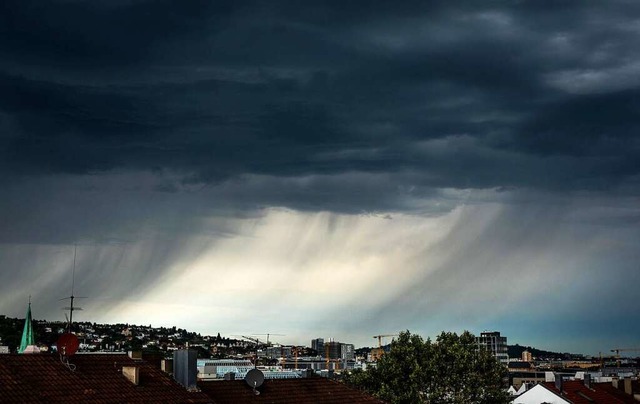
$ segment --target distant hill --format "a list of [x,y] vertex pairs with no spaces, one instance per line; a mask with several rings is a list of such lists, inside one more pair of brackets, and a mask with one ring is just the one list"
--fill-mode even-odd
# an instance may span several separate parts
[[584,355],[579,354],[565,353],[556,352],[537,349],[533,347],[529,346],[521,346],[518,344],[513,345],[508,345],[508,354],[510,358],[521,358],[522,354],[525,350],[530,351],[534,359],[545,360],[579,360],[584,359]]

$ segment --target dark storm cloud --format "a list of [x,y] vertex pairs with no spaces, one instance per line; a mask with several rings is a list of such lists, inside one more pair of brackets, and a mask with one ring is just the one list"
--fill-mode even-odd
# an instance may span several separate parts
[[521,147],[543,154],[563,154],[581,156],[615,156],[633,158],[639,150],[637,136],[640,129],[640,91],[635,90],[620,91],[604,94],[588,95],[547,105],[523,125]]
[[[346,280],[334,292],[353,299],[354,317],[377,319],[360,325],[359,332],[384,322],[395,327],[457,328],[464,324],[482,328],[493,318],[507,322],[497,328],[522,335],[557,321],[551,313],[562,306],[567,316],[593,323],[582,314],[594,315],[590,295],[614,296],[602,306],[637,309],[628,279],[636,280],[640,180],[640,44],[640,4],[630,1],[402,1],[228,1],[117,0],[100,3],[80,0],[16,1],[0,3],[0,249],[0,305],[9,313],[22,313],[28,295],[40,296],[41,316],[61,318],[55,300],[67,294],[74,244],[79,244],[76,285],[88,297],[86,311],[98,317],[111,310],[121,322],[139,301],[144,319],[155,310],[171,322],[168,307],[153,302],[186,298],[175,319],[182,321],[187,306],[194,315],[224,324],[217,305],[226,280],[231,291],[225,305],[263,307],[266,296],[273,307],[303,290],[278,291],[276,284],[296,285],[295,279],[276,280],[288,270],[311,290],[302,298],[281,307],[311,323],[290,322],[301,328],[325,327],[354,329],[341,301],[318,289],[329,270]],[[378,293],[353,288],[368,276]],[[512,313],[530,313],[535,319],[526,328]],[[289,310],[301,302],[319,302],[308,312]],[[492,314],[498,297],[508,314]],[[260,294],[242,284],[246,279],[256,280]],[[545,344],[557,337],[555,330],[539,338]],[[434,323],[425,323],[425,313],[434,314]],[[515,283],[528,285],[525,297]],[[234,293],[250,296],[239,304]]]
[[[596,7],[579,2],[468,2],[421,2],[393,5],[360,3],[245,3],[145,1],[117,2],[101,5],[81,1],[53,2],[3,2],[0,25],[0,125],[4,170],[9,173],[103,173],[120,169],[180,173],[184,183],[210,183],[250,175],[289,177],[357,172],[393,175],[400,186],[472,188],[513,187],[601,190],[610,184],[623,185],[639,173],[640,147],[636,138],[638,109],[636,88],[621,88],[614,71],[622,69],[632,76],[637,65],[637,6],[622,1]],[[167,183],[159,188],[176,191],[180,186]],[[296,207],[296,197],[284,203]],[[337,195],[347,189],[336,184]]]
[[231,11],[232,7],[223,1],[192,1],[184,4],[170,1],[116,1],[100,4],[81,1],[40,2],[36,1],[7,1],[0,6],[0,43],[5,54],[19,59],[23,62],[50,63],[72,69],[98,67],[106,65],[124,65],[145,60],[156,44],[214,23]]

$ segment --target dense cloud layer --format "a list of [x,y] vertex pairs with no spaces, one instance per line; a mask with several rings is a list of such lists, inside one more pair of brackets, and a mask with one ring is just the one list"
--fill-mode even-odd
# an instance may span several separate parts
[[559,189],[609,189],[638,177],[640,144],[634,135],[638,128],[637,25],[631,3],[594,8],[567,3],[561,9],[528,1],[505,5],[473,2],[466,6],[441,3],[391,6],[316,4],[227,4],[216,2],[117,2],[99,6],[88,2],[5,2],[2,17],[0,85],[5,169],[13,173],[99,173],[114,170],[169,170],[180,174],[182,181],[204,183],[226,180],[248,174],[286,176],[359,172],[398,174],[397,181],[410,186],[481,188],[509,186]]
[[[591,265],[600,281],[605,267],[624,277],[636,271],[626,241],[638,242],[638,197],[640,189],[640,73],[640,5],[623,0],[597,5],[580,1],[454,2],[333,2],[111,1],[103,3],[75,1],[4,1],[0,6],[0,185],[4,191],[0,203],[0,291],[13,291],[0,302],[14,312],[23,304],[15,299],[32,285],[38,290],[63,288],[71,243],[79,243],[96,261],[83,286],[93,297],[115,302],[135,291],[143,298],[167,291],[167,279],[184,280],[175,269],[209,256],[212,276],[221,276],[228,261],[211,252],[229,240],[268,236],[263,227],[277,229],[300,213],[300,228],[319,214],[329,223],[357,217],[355,227],[379,232],[386,217],[390,239],[405,243],[414,234],[408,217],[428,227],[443,220],[453,226],[445,244],[414,246],[383,260],[387,264],[413,262],[414,269],[402,272],[413,284],[397,284],[385,297],[371,302],[361,315],[400,319],[397,328],[418,326],[419,311],[434,304],[419,297],[427,292],[444,300],[459,279],[529,279],[533,284],[556,271],[576,277],[575,262]],[[526,247],[520,258],[530,261],[539,253],[545,268],[535,269],[511,258],[515,234]],[[307,242],[320,248],[324,239],[349,240],[344,228],[336,234],[319,230]],[[445,311],[438,326],[464,327],[470,316]],[[466,231],[496,207],[500,211],[468,240]],[[370,257],[362,234],[352,254],[367,263]],[[462,305],[469,307],[491,294],[485,284]],[[601,261],[581,247],[608,245]],[[434,251],[444,257],[436,272],[425,260]],[[47,272],[43,269],[61,250],[66,255]],[[530,297],[509,295],[513,304],[530,304]],[[573,223],[591,236],[586,240],[566,223]],[[312,266],[333,265],[316,257],[306,263]],[[614,281],[609,290],[614,296],[625,289]],[[376,278],[387,271],[372,263]],[[592,294],[596,287],[588,282],[580,286]],[[448,285],[439,291],[430,288],[433,283]],[[286,250],[273,261],[286,262]],[[455,246],[457,252],[445,254],[446,246]],[[289,208],[291,217],[274,213]],[[478,265],[477,255],[491,254]]]

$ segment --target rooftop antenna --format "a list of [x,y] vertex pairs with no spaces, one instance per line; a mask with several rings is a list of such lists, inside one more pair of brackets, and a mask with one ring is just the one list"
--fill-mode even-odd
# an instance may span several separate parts
[[[67,307],[64,307],[63,310],[69,310],[69,315],[67,319],[68,321],[68,333],[71,333],[71,330],[73,318],[73,312],[79,310],[83,309],[80,307],[74,307],[74,299],[87,298],[83,297],[74,296],[75,276],[75,271],[77,251],[77,244],[74,244],[74,255],[73,264],[72,275],[71,296],[60,299],[58,300],[65,300],[69,299],[71,304]],[[65,315],[66,318],[66,312]]]
[[264,380],[264,376],[263,372],[255,368],[248,371],[245,377],[245,382],[252,388],[255,395],[259,395],[261,393],[256,389],[263,384]]
[[71,358],[77,351],[79,347],[79,339],[73,334],[68,332],[61,335],[58,339],[56,343],[57,350],[59,354],[61,363],[73,372],[76,368],[76,365],[69,362],[69,358]]

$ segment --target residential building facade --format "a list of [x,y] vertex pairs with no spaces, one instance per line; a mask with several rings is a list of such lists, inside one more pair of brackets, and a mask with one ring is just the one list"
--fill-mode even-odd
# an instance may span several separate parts
[[479,337],[476,338],[479,349],[485,349],[490,352],[497,360],[506,365],[509,361],[507,342],[507,336],[501,336],[500,332],[496,331],[486,331],[481,333]]

